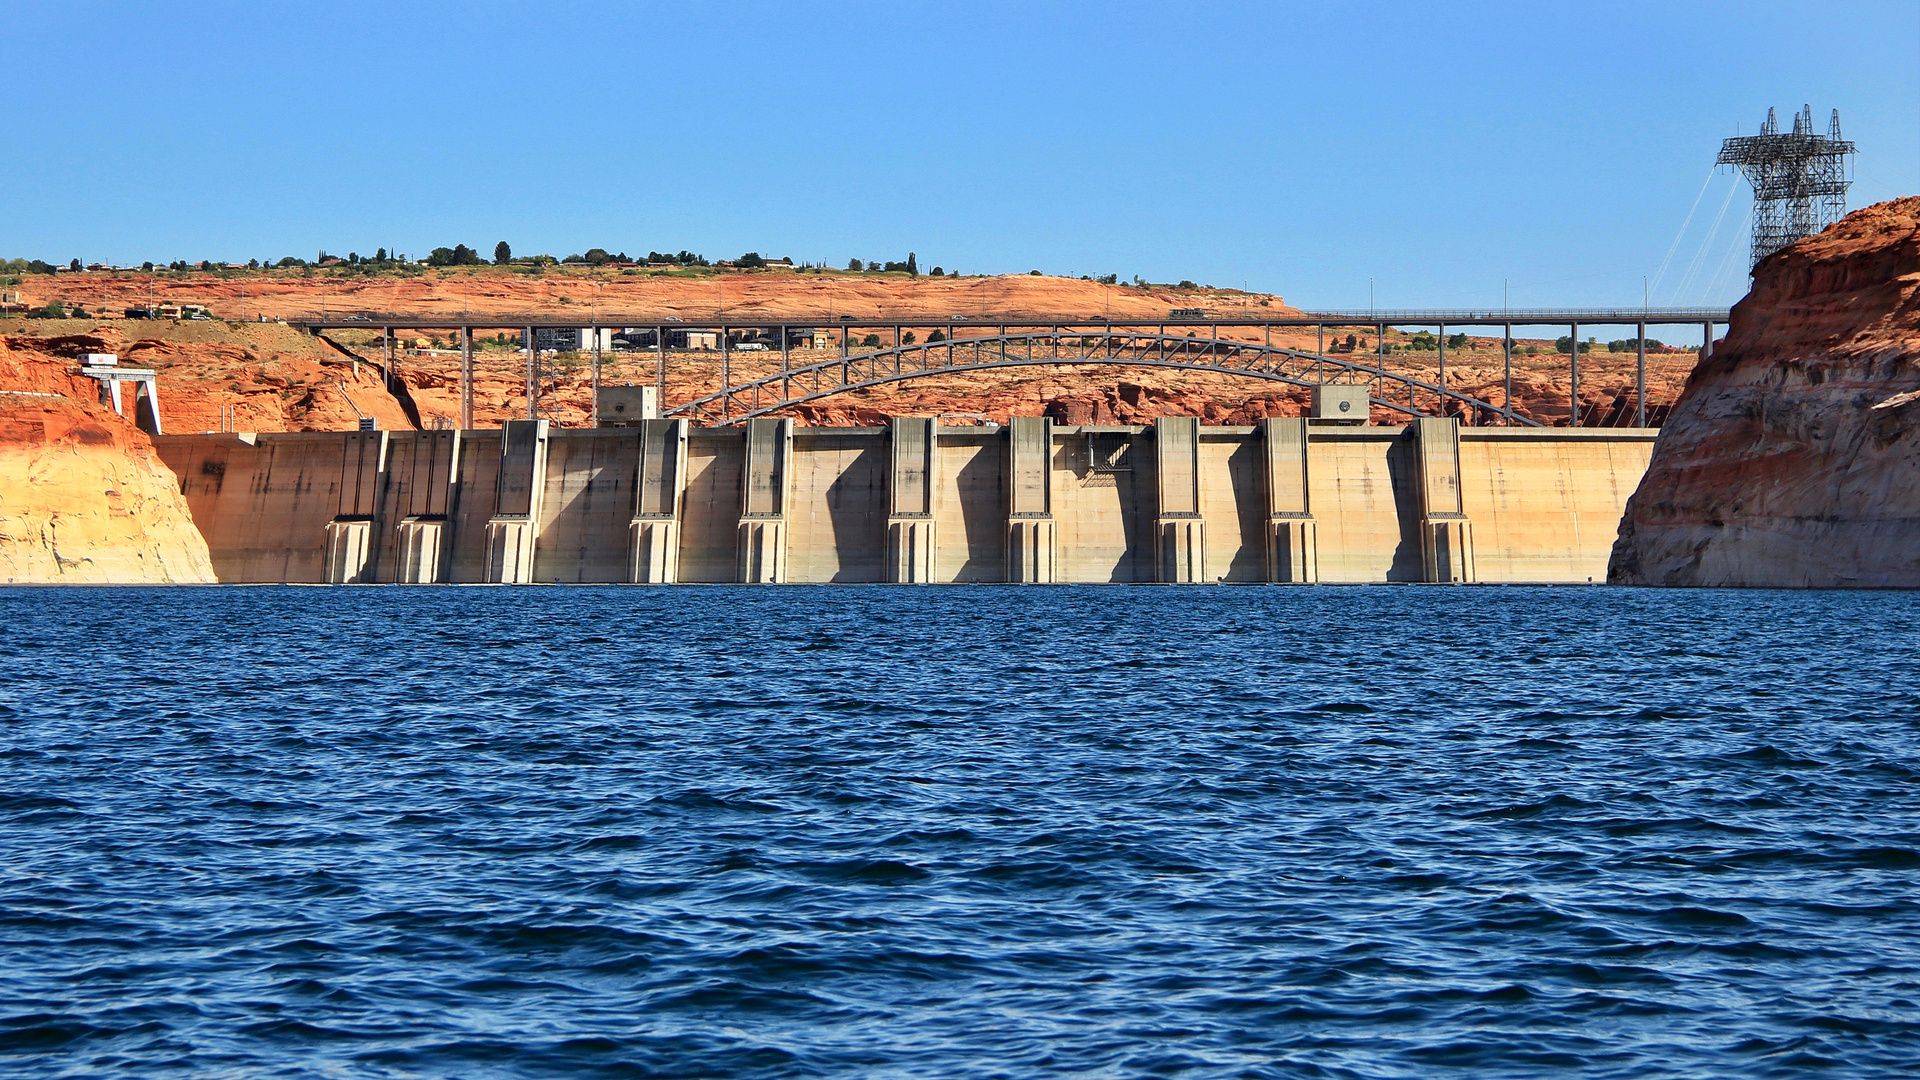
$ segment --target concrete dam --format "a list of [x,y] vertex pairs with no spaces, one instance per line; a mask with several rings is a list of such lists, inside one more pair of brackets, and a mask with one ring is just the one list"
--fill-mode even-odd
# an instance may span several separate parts
[[783,418],[701,429],[675,418],[593,429],[556,429],[543,420],[510,421],[500,430],[171,435],[154,440],[181,487],[221,582],[407,583],[1522,582],[1600,582],[1626,501],[1648,465],[1655,429],[1461,428],[1454,419],[1415,419],[1405,426],[1342,426],[1275,418],[1250,427],[1208,427],[1191,418],[1163,418],[1151,426],[1061,426],[1046,418],[1016,418],[1007,426],[942,426],[932,418],[898,418],[885,428],[797,427]]

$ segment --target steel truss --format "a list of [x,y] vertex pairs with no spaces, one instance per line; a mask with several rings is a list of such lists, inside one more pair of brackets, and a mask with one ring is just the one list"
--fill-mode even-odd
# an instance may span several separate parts
[[1775,113],[1771,108],[1758,136],[1725,139],[1715,165],[1734,167],[1751,182],[1755,199],[1750,256],[1750,269],[1769,255],[1806,236],[1815,235],[1844,216],[1849,179],[1846,160],[1855,152],[1855,144],[1842,138],[1837,108],[1832,113],[1827,135],[1815,133],[1810,105],[1795,115],[1792,134],[1779,134]]
[[1374,362],[1213,337],[1142,332],[1055,328],[1051,330],[993,334],[910,344],[854,353],[793,367],[787,360],[778,372],[731,386],[664,411],[666,416],[684,416],[701,423],[726,425],[841,393],[919,378],[985,369],[1051,365],[1123,365],[1221,373],[1305,387],[1328,383],[1367,384],[1374,405],[1409,416],[1462,415],[1482,425],[1497,420],[1508,425],[1543,427],[1539,422],[1470,395],[1386,369],[1386,358],[1376,353],[1363,354]]

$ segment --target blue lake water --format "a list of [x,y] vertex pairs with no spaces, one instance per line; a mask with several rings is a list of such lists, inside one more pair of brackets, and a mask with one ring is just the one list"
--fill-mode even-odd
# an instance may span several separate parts
[[700,588],[0,589],[0,1074],[37,1076],[402,1077],[1911,1077],[1920,1058],[1920,595],[1475,588]]

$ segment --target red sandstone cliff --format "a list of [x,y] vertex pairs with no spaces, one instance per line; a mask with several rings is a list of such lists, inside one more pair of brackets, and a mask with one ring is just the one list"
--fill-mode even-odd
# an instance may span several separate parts
[[1697,367],[1659,437],[1651,465],[1623,518],[1608,573],[1613,583],[1683,586],[1920,587],[1920,317],[1920,198],[1908,197],[1869,207],[1763,261],[1749,295],[1733,311],[1729,333],[1713,358]]
[[206,543],[194,525],[174,476],[158,458],[147,435],[97,402],[97,382],[71,373],[68,359],[43,350],[62,347],[56,342],[33,342],[23,349],[0,337],[0,583],[134,584],[215,581]]

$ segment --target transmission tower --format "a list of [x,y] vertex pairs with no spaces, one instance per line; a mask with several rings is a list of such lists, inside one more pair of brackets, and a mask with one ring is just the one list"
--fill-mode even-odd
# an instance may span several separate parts
[[1821,231],[1844,215],[1848,180],[1848,159],[1855,151],[1854,143],[1842,139],[1837,108],[1833,111],[1826,135],[1815,134],[1810,106],[1805,106],[1794,118],[1792,134],[1780,134],[1771,108],[1758,136],[1725,139],[1715,164],[1737,168],[1752,184],[1755,199],[1750,266],[1798,239]]

